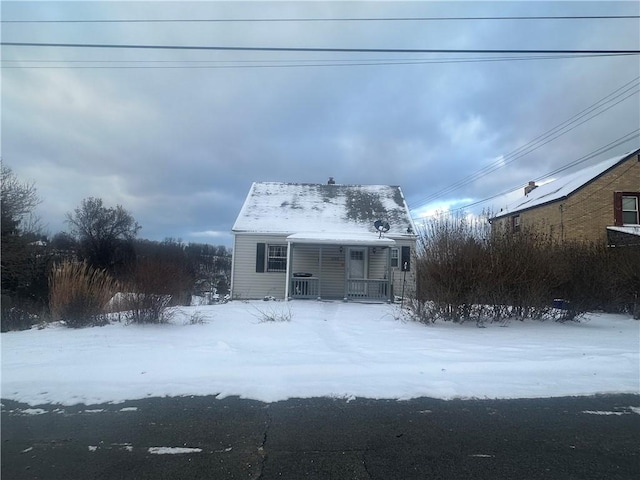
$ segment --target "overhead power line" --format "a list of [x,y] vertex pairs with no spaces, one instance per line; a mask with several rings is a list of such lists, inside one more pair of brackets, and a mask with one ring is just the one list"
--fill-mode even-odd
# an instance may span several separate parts
[[1,23],[117,23],[242,23],[311,22],[421,22],[454,21],[496,21],[559,20],[618,20],[639,19],[639,15],[594,15],[590,16],[486,16],[464,17],[354,17],[332,18],[221,18],[196,19],[192,18],[178,19],[66,19],[44,20],[27,19],[1,20]]
[[[636,129],[599,148],[584,156],[572,161],[560,168],[540,176],[533,179],[533,181],[539,181],[544,179],[594,158],[624,144],[636,139],[640,138],[640,129]],[[475,207],[513,192],[518,189],[523,187],[522,183],[490,196],[464,205],[443,213],[449,214],[464,211],[471,207]],[[412,211],[419,207],[410,207]]]
[[436,49],[382,48],[343,48],[321,47],[276,47],[236,46],[212,46],[121,44],[58,43],[31,42],[1,42],[0,45],[18,47],[71,48],[129,49],[156,50],[191,50],[214,51],[249,51],[272,52],[300,52],[347,53],[400,53],[404,54],[435,53],[503,54],[597,54],[610,55],[631,54],[635,55],[640,54],[640,50],[609,49],[597,50],[589,49],[585,50],[577,49]]
[[516,161],[569,132],[581,125],[612,108],[623,101],[640,92],[640,77],[636,77],[591,105],[537,137],[498,159],[485,167],[458,181],[413,203],[423,205],[434,201],[502,168]]
[[611,55],[603,54],[585,55],[507,56],[496,57],[417,59],[405,59],[401,60],[387,59],[379,59],[361,60],[349,59],[341,60],[337,59],[325,60],[320,59],[306,60],[159,60],[37,60],[1,60],[2,68],[9,68],[54,69],[58,68],[85,69],[234,69],[257,68],[291,68],[314,67],[338,67],[414,65],[477,63],[552,60],[622,56],[626,56],[630,54]]

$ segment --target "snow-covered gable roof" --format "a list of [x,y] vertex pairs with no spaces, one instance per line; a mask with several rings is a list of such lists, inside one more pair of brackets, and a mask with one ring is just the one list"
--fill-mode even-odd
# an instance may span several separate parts
[[503,206],[495,218],[515,213],[552,202],[565,198],[593,181],[608,171],[629,158],[639,153],[640,149],[602,161],[598,163],[555,179],[543,180],[541,185],[532,190],[529,194],[520,197]]
[[252,186],[232,229],[233,233],[263,233],[286,234],[311,233],[376,233],[374,226],[375,220],[382,220],[389,223],[390,229],[386,235],[392,236],[407,235],[407,228],[416,231],[400,187],[380,185],[356,185],[255,182]]

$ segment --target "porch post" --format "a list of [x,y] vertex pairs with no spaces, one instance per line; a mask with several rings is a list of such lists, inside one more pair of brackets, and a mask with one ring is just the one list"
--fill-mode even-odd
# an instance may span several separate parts
[[322,272],[323,256],[323,245],[321,244],[319,248],[319,265],[318,286],[317,299],[320,300],[321,298]]
[[391,252],[392,248],[391,247],[387,247],[387,265],[386,269],[387,287],[387,299],[388,303],[392,303],[392,286],[393,284],[391,278]]
[[343,249],[344,251],[344,302],[348,301],[348,280],[349,276],[348,273],[349,265],[350,247],[346,246],[345,245]]
[[288,301],[289,299],[290,277],[291,273],[292,249],[292,245],[291,241],[287,241],[287,261],[286,265],[285,296],[285,301]]

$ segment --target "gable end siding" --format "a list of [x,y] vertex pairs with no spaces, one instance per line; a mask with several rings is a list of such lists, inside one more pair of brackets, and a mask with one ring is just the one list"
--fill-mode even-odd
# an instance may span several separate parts
[[[232,299],[260,299],[266,296],[272,296],[278,298],[284,298],[286,272],[274,272],[256,271],[261,260],[263,271],[265,263],[264,258],[267,245],[287,245],[286,236],[253,235],[241,234],[236,234],[233,256],[233,282]],[[261,251],[263,256],[260,260]]]

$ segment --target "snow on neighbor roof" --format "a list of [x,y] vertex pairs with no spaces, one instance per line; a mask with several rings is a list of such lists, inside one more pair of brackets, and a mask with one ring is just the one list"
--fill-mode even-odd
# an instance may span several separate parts
[[410,226],[412,232],[416,231],[400,187],[379,185],[342,185],[264,182],[254,182],[232,229],[233,233],[271,233],[280,234],[319,233],[335,234],[370,233],[377,238],[378,234],[374,227],[374,221],[379,220],[387,221],[391,227],[386,236],[407,235],[407,230]]
[[561,177],[543,180],[540,185],[529,193],[511,201],[501,208],[494,218],[498,218],[507,215],[559,200],[568,196],[603,174],[616,165],[639,153],[639,149],[603,161],[568,174]]

